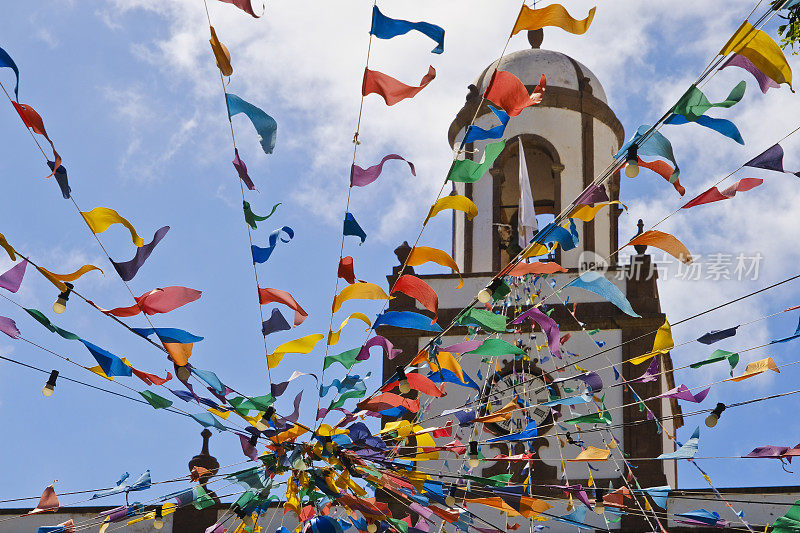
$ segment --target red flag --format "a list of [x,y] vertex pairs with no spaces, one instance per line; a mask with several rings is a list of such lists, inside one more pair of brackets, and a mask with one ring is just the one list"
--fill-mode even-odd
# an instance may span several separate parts
[[423,280],[413,275],[407,274],[398,278],[392,289],[391,293],[401,292],[416,300],[434,314],[431,324],[436,322],[438,311],[438,297],[436,292]]
[[449,420],[445,426],[441,428],[437,429],[432,432],[432,436],[435,438],[442,437],[451,437],[452,433],[453,421]]
[[259,301],[261,305],[275,302],[286,305],[295,311],[294,324],[296,326],[302,324],[304,320],[308,317],[308,313],[297,303],[290,293],[282,290],[269,288],[259,288]]
[[365,69],[362,87],[362,96],[374,93],[380,95],[389,107],[405,99],[413,97],[429,84],[436,76],[436,71],[431,65],[428,72],[422,79],[418,87],[407,85],[381,72]]
[[546,77],[542,75],[539,83],[531,94],[529,95],[525,86],[514,74],[506,71],[496,70],[493,75],[485,92],[484,97],[502,108],[511,116],[516,116],[520,114],[524,108],[537,104],[541,102],[545,91],[546,83]]
[[756,178],[743,178],[721,192],[716,186],[712,187],[687,203],[682,208],[688,208],[704,204],[732,198],[738,192],[744,192],[752,189],[762,184],[764,180]]
[[354,273],[353,260],[352,256],[346,256],[341,258],[339,263],[337,276],[342,279],[346,280],[350,284],[354,284],[356,280]]
[[[638,166],[648,169],[658,174],[669,182],[674,170],[670,165],[663,161],[657,160],[650,162],[643,161],[641,158],[638,158]],[[682,196],[685,194],[686,190],[680,183],[679,179],[676,179],[672,184],[676,191]]]
[[134,375],[135,375],[148,385],[162,385],[171,379],[172,379],[172,375],[169,371],[166,378],[162,378],[156,375],[152,374],[132,368],[131,369]]
[[57,169],[61,166],[62,160],[60,156],[55,149],[53,142],[49,137],[45,129],[41,116],[30,106],[26,104],[21,104],[11,101],[26,127],[30,128],[35,133],[44,136],[51,146],[54,156],[54,164],[53,171],[46,177],[48,178],[54,175]]
[[396,407],[402,407],[411,412],[415,413],[419,411],[419,399],[411,400],[392,393],[385,393],[366,399],[358,404],[359,410],[366,410],[378,412],[390,409]]

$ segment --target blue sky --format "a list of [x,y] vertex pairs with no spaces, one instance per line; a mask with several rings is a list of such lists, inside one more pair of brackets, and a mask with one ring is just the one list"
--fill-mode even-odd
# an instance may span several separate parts
[[[20,97],[39,111],[67,167],[75,199],[83,209],[110,206],[131,220],[146,241],[164,224],[170,232],[131,285],[137,295],[158,286],[181,285],[205,291],[199,301],[153,320],[158,327],[179,327],[204,336],[191,361],[250,396],[268,391],[255,287],[222,95],[208,43],[208,30],[201,0],[124,0],[85,2],[41,1],[37,5],[9,4],[0,23],[0,42],[21,68]],[[260,192],[247,197],[258,214],[283,201],[278,213],[254,234],[262,246],[273,227],[292,226],[297,237],[258,269],[264,286],[288,289],[312,315],[301,328],[269,337],[270,345],[327,329],[370,14],[369,4],[349,0],[308,9],[291,2],[271,2],[264,19],[254,20],[230,6],[210,0],[211,16],[219,36],[231,51],[235,72],[228,90],[261,107],[279,122],[276,153],[264,156],[246,119],[235,119],[241,153]],[[377,184],[354,192],[351,208],[369,236],[363,247],[348,238],[344,253],[354,255],[357,277],[380,283],[396,263],[392,250],[403,240],[412,241],[451,161],[445,133],[474,77],[499,54],[519,2],[448,2],[435,6],[416,0],[380,5],[388,16],[439,23],[448,31],[444,55],[434,56],[428,39],[414,36],[374,43],[371,67],[412,83],[434,64],[438,78],[415,99],[387,109],[376,97],[365,101],[359,160],[363,167],[394,151],[417,164],[416,179],[399,165],[390,167]],[[198,451],[200,426],[190,420],[62,382],[50,400],[40,395],[46,376],[0,362],[0,420],[8,432],[0,446],[0,465],[9,481],[0,485],[0,499],[36,495],[55,478],[61,491],[108,486],[127,470],[134,476],[149,467],[155,480],[185,474],[187,460]],[[543,45],[572,55],[596,72],[627,132],[658,117],[681,94],[753,6],[743,1],[711,1],[676,7],[669,1],[621,1],[599,6],[593,28],[583,38],[549,31]],[[696,208],[673,217],[661,228],[678,236],[696,254],[761,252],[764,256],[759,280],[728,282],[667,280],[660,286],[663,308],[672,321],[796,273],[795,220],[799,186],[794,176],[751,172],[738,177],[766,177],[766,185],[724,204]],[[105,308],[129,305],[130,298],[71,205],[46,176],[41,156],[9,105],[0,105],[0,171],[5,201],[0,214],[0,231],[22,252],[54,271],[70,271],[88,261],[106,270],[106,275],[88,274],[78,289]],[[704,88],[712,100],[722,99],[740,78],[749,82],[744,101],[722,116],[735,120],[748,144],[744,147],[693,125],[665,128],[676,149],[689,196],[698,193],[795,127],[798,104],[786,87],[762,95],[748,74],[728,69]],[[718,427],[701,435],[701,456],[741,455],[763,444],[796,445],[800,434],[792,420],[794,397],[727,411]],[[74,298],[56,323],[128,359],[144,370],[164,374],[164,355]],[[792,284],[674,329],[676,343],[800,303],[798,287]],[[622,199],[631,209],[621,220],[621,240],[634,233],[638,217],[651,224],[682,204],[672,188],[645,171],[638,179],[623,182]],[[797,484],[773,462],[718,460],[701,463],[719,486]],[[792,390],[800,373],[792,366],[781,373],[714,387],[704,406]],[[0,302],[0,314],[14,318],[25,336],[82,363],[91,363],[82,347],[49,334],[9,304]],[[742,329],[734,341],[718,347],[734,351],[790,334],[797,323],[796,312]],[[23,343],[0,339],[0,353],[91,382],[93,376]],[[31,270],[16,301],[49,312],[56,291]],[[117,226],[100,236],[114,259],[128,260],[134,253],[126,232]],[[224,465],[242,460],[238,439],[223,434],[212,438],[212,451]],[[422,243],[450,250],[449,216],[429,223]],[[279,380],[295,370],[321,370],[321,354],[290,359],[272,375]],[[701,371],[681,371],[675,379],[693,386],[726,378],[724,369],[707,367]],[[771,355],[780,365],[797,359],[796,344],[748,352],[743,362]],[[309,382],[292,383],[281,410],[304,387],[303,415],[309,420],[317,401]],[[674,351],[676,367],[707,356],[708,349],[695,344]],[[796,139],[785,142],[787,169],[800,169]],[[703,486],[703,481],[693,470],[680,469],[681,487]],[[360,344],[363,335],[354,328],[343,335],[342,346]],[[370,360],[360,371],[374,370],[369,388],[378,386],[378,367]],[[529,46],[523,34],[511,39],[510,52]],[[586,13],[589,1],[568,2],[573,14]],[[680,433],[683,440],[702,419],[695,416]],[[0,76],[8,88],[12,78],[6,69]],[[357,309],[377,314],[376,305]],[[143,317],[129,323],[145,327]]]

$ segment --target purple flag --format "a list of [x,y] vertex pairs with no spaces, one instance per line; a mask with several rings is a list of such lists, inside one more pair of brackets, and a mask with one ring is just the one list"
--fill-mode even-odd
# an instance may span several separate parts
[[413,164],[397,154],[391,154],[384,156],[380,163],[379,163],[366,169],[354,164],[351,170],[351,187],[363,187],[375,181],[381,174],[384,163],[389,160],[402,160],[409,164],[412,175],[416,176],[415,168]]
[[781,86],[776,82],[768,77],[761,71],[747,58],[737,54],[735,54],[719,68],[721,70],[730,66],[734,66],[742,68],[746,70],[754,76],[758,82],[762,93],[766,93],[769,88],[778,88]]
[[[780,172],[785,172],[783,165],[783,161],[784,151],[780,144],[776,144],[743,165],[742,166],[765,169]],[[796,172],[795,175],[800,177],[800,172]]]
[[23,261],[14,266],[0,276],[0,287],[8,290],[13,293],[16,293],[19,289],[24,276],[25,270],[28,262],[24,260]]
[[255,190],[254,184],[248,174],[246,165],[240,158],[238,153],[238,149],[235,149],[235,157],[232,162],[241,180],[246,185],[249,190]]
[[258,457],[257,449],[249,442],[249,437],[240,434],[239,436],[242,448],[244,455],[251,459],[251,460],[256,461]]
[[729,337],[736,335],[737,330],[739,326],[735,326],[724,330],[713,330],[710,332],[703,335],[696,340],[703,344],[709,345]]
[[710,387],[705,389],[694,395],[690,391],[686,385],[683,384],[678,387],[672,389],[663,394],[649,399],[662,398],[675,398],[697,403],[702,402],[710,391]]
[[287,422],[296,423],[299,418],[299,407],[301,402],[303,391],[301,390],[296,396],[293,403],[294,407],[294,410],[292,414],[286,417],[281,417],[279,421],[283,423]]
[[538,308],[533,307],[516,318],[510,324],[521,324],[524,320],[529,318],[534,321],[540,326],[547,337],[551,354],[559,359],[561,358],[560,347],[560,332],[557,323],[551,318],[542,312]]
[[644,383],[651,382],[657,380],[660,373],[660,368],[659,357],[657,356],[652,359],[652,360],[648,368],[642,376],[633,380],[631,380],[627,383],[632,383],[637,382]]
[[380,346],[383,350],[385,355],[391,360],[403,351],[399,349],[395,349],[390,341],[384,337],[379,335],[376,335],[367,341],[360,350],[356,358],[357,361],[361,361],[369,359],[370,354],[369,351],[373,346]]
[[262,334],[265,336],[271,333],[291,329],[291,327],[278,309],[273,309],[272,314],[269,319],[268,319],[262,323]]
[[474,351],[476,349],[483,343],[479,340],[471,340],[455,344],[441,349],[442,352],[455,353],[462,353]]
[[609,201],[609,198],[603,185],[591,184],[587,189],[583,191],[579,197],[575,201],[575,205],[593,205],[599,202]]
[[10,337],[16,339],[20,337],[20,332],[17,327],[15,323],[12,319],[6,317],[0,316],[0,332],[4,333]]
[[590,509],[592,509],[592,506],[585,491],[581,484],[575,485],[567,485],[563,486],[559,485],[545,485],[551,488],[560,489],[570,494],[571,494],[583,503]]
[[130,261],[118,263],[112,260],[111,262],[121,278],[126,282],[132,280],[149,257],[158,243],[165,237],[170,228],[169,226],[164,226],[155,232],[153,240],[149,243],[137,248],[134,258]]

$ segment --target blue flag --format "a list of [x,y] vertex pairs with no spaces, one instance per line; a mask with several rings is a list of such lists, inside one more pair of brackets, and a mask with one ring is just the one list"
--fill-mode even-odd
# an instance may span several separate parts
[[500,120],[501,124],[486,130],[470,124],[463,143],[469,143],[480,140],[493,139],[497,139],[502,137],[507,124],[510,118],[506,112],[491,105],[488,105],[490,109],[499,120]]
[[[279,237],[281,242],[288,243],[294,236],[294,232],[292,228],[287,226],[275,230],[268,236],[268,247],[263,248],[253,245],[251,249],[254,263],[263,263],[268,260],[276,246],[279,239]],[[287,235],[288,239],[280,237],[281,233],[285,233]]]
[[356,236],[360,238],[362,245],[365,240],[367,236],[366,234],[355,219],[352,213],[347,212],[344,221],[343,236]]
[[439,26],[425,22],[411,22],[403,20],[389,18],[382,14],[376,4],[373,8],[372,26],[370,33],[376,37],[382,39],[390,39],[397,36],[403,35],[413,30],[418,31],[429,37],[438,44],[432,51],[432,53],[442,54],[444,50],[444,39],[445,33],[444,29]]
[[247,102],[234,94],[226,93],[226,98],[229,116],[232,117],[240,113],[244,113],[249,118],[259,135],[259,141],[265,153],[270,154],[273,152],[276,143],[277,127],[277,123],[274,119],[259,108]]

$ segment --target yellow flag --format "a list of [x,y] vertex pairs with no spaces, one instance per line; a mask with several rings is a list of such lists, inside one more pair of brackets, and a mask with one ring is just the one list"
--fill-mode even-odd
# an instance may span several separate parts
[[726,381],[732,381],[736,382],[741,381],[762,373],[768,370],[771,370],[780,374],[780,370],[774,361],[771,357],[767,357],[767,358],[752,362],[747,365],[743,374],[739,376],[727,379]]
[[366,282],[357,282],[346,287],[337,295],[333,299],[333,312],[338,311],[346,300],[357,299],[388,300],[390,298],[381,287],[375,284]]
[[582,20],[574,19],[561,4],[552,4],[540,9],[532,9],[525,5],[523,5],[512,32],[512,36],[523,30],[536,30],[548,26],[558,27],[570,33],[581,35],[587,31],[595,15],[596,7],[591,8],[586,18]]
[[458,377],[460,381],[465,382],[462,368],[450,352],[439,352],[434,360],[429,361],[429,366],[432,371],[438,371],[438,367],[434,361],[438,361],[442,368],[453,372]]
[[336,332],[330,331],[328,337],[327,344],[332,346],[338,343],[341,332],[348,323],[350,319],[357,319],[363,321],[368,327],[371,327],[371,320],[367,316],[359,312],[355,312],[350,315],[341,323],[340,328]]
[[476,423],[494,423],[508,420],[512,415],[518,406],[516,397],[507,404],[495,412],[485,416],[475,418],[473,422]]
[[37,267],[38,270],[52,283],[61,291],[65,291],[67,287],[63,282],[71,282],[76,280],[90,271],[97,270],[104,274],[104,272],[99,267],[88,264],[81,267],[73,273],[65,274],[56,274],[42,267]]
[[129,230],[134,244],[138,247],[144,246],[143,239],[139,236],[131,223],[112,209],[103,207],[97,207],[88,212],[81,212],[81,214],[89,226],[92,232],[96,234],[105,232],[112,224],[121,224]]
[[655,230],[649,230],[637,236],[624,246],[642,245],[646,245],[661,249],[687,265],[693,262],[691,254],[684,244],[672,235]]
[[548,254],[555,250],[557,243],[554,243],[552,248],[548,250],[547,246],[537,243],[532,243],[531,247],[524,253],[523,258],[528,258],[537,257],[543,255]]
[[216,63],[221,72],[225,76],[231,76],[233,72],[233,68],[231,64],[231,57],[229,52],[225,45],[221,43],[216,34],[214,27],[210,26],[211,37],[210,42],[213,53],[215,57]]
[[782,50],[768,34],[763,31],[756,29],[746,20],[721,50],[720,55],[726,55],[733,52],[749,59],[757,69],[779,84],[785,83],[792,87],[792,71]]
[[312,351],[317,343],[324,338],[324,334],[311,334],[295,340],[289,341],[278,346],[273,353],[267,355],[268,361],[268,367],[271,369],[276,367],[281,361],[286,353],[308,354]]
[[477,207],[471,199],[461,195],[450,195],[439,199],[431,208],[423,224],[424,225],[433,217],[443,210],[450,209],[456,210],[464,212],[468,220],[472,220],[478,213]]
[[7,253],[12,261],[16,261],[16,253],[14,249],[7,241],[3,234],[0,233],[0,245]]
[[674,347],[674,342],[671,333],[671,327],[667,319],[658,330],[656,334],[652,351],[643,355],[629,359],[629,362],[636,365],[640,364],[652,358],[657,354],[662,354],[667,352]]
[[430,247],[419,246],[412,249],[407,260],[407,266],[418,266],[430,262],[434,262],[442,266],[449,267],[459,274],[460,282],[457,288],[463,288],[463,280],[458,266],[451,256],[442,250]]
[[587,482],[587,486],[589,487],[593,487],[594,485],[594,481],[593,476],[591,470],[589,472],[589,477]]
[[597,203],[593,206],[587,205],[577,205],[568,218],[576,218],[586,222],[592,221],[600,210],[604,207],[614,204],[622,205],[626,209],[628,209],[626,205],[615,199],[614,201],[602,202]]
[[582,451],[573,459],[568,459],[569,462],[588,461],[606,461],[610,455],[610,449],[601,449],[593,446],[589,446]]

